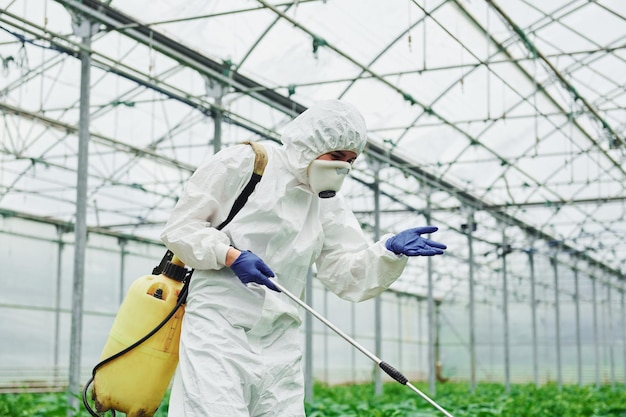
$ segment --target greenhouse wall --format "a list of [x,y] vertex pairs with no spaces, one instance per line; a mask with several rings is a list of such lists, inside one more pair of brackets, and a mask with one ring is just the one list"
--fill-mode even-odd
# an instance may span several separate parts
[[[595,276],[563,266],[551,259],[537,256],[535,260],[535,295],[531,290],[527,255],[514,254],[507,261],[507,271],[477,271],[489,286],[480,289],[475,300],[465,299],[435,300],[437,339],[429,342],[428,299],[423,295],[388,290],[380,296],[380,357],[412,380],[429,380],[429,348],[433,348],[441,369],[439,380],[510,382],[557,382],[565,384],[624,384],[626,367],[624,291],[608,277]],[[0,331],[3,336],[0,345],[0,386],[4,391],[25,388],[48,390],[65,388],[68,382],[73,283],[73,233],[64,226],[11,217],[0,217],[0,258],[2,291],[0,295]],[[128,287],[136,278],[150,273],[162,257],[165,248],[157,242],[138,241],[91,231],[86,254],[82,335],[81,381],[87,381],[93,366],[97,363],[114,317]],[[312,320],[312,345],[305,351],[312,356],[313,379],[331,384],[372,381],[376,369],[373,362],[319,321]],[[376,352],[376,300],[354,304],[340,299],[314,280],[310,297],[312,307],[371,352]],[[474,347],[471,343],[470,308],[474,317]],[[469,285],[469,280],[461,279],[459,285]],[[307,326],[302,326],[304,344]]]

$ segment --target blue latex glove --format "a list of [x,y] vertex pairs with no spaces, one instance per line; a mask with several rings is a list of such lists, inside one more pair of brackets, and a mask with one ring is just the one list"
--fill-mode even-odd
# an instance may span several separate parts
[[263,260],[253,253],[249,251],[243,251],[230,267],[231,269],[244,284],[253,282],[262,285],[264,285],[273,290],[279,292],[281,291],[270,281],[269,277],[274,277],[275,275],[271,269],[265,264]]
[[422,237],[419,235],[433,233],[439,229],[433,226],[420,227],[409,229],[403,231],[390,238],[386,242],[386,248],[391,251],[397,254],[403,254],[409,256],[431,256],[443,254],[443,250],[447,248],[446,245]]

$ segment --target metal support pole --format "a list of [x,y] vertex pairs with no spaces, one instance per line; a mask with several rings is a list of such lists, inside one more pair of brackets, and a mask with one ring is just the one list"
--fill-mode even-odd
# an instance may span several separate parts
[[397,315],[398,331],[397,343],[398,351],[398,365],[402,370],[403,366],[403,343],[404,339],[403,330],[402,300],[399,294],[396,294]]
[[[324,344],[323,342],[324,358],[324,383],[330,383],[329,372],[329,333],[327,328],[324,328],[323,338]],[[329,290],[324,286],[323,297],[324,303],[323,308],[323,312],[324,316],[328,317],[328,296]]]
[[[313,363],[313,318],[310,314],[306,314],[304,319],[305,331],[305,362],[304,366],[305,386],[305,399],[310,402],[314,397],[313,384],[314,386]],[[313,275],[311,267],[309,268],[307,276],[305,298],[307,305],[313,305]]]
[[606,285],[607,289],[607,321],[608,327],[607,342],[608,346],[609,362],[611,383],[611,387],[614,388],[615,386],[615,373],[614,350],[613,342],[614,340],[613,317],[612,311],[611,298],[612,287],[609,280]]
[[580,303],[579,280],[578,270],[576,267],[574,270],[574,289],[575,311],[576,334],[577,356],[577,378],[579,387],[583,387],[582,372],[582,356],[581,331],[580,308]]
[[503,300],[502,298],[503,306],[503,328],[504,350],[505,384],[505,392],[510,393],[510,348],[509,333],[508,288],[507,263],[506,259],[509,248],[505,229],[503,227],[502,234],[502,270]]
[[[351,324],[350,322],[351,330],[351,337],[356,338],[356,303],[351,303]],[[356,375],[357,377],[356,368],[356,353],[353,348],[351,351],[351,358],[352,380],[354,382],[356,382]]]
[[[380,237],[380,181],[379,174],[380,168],[379,164],[374,164],[374,220],[374,240],[377,241]],[[376,297],[374,301],[375,303],[375,356],[382,357],[382,302],[381,297]],[[374,372],[375,394],[379,395],[383,393],[382,382],[382,376],[380,367],[375,367]]]
[[125,292],[124,294],[125,286],[124,282],[125,272],[125,267],[126,253],[125,249],[127,242],[127,240],[123,238],[118,239],[118,243],[120,246],[120,261],[119,284],[119,288],[120,292],[119,297],[120,306],[124,300]]
[[61,310],[61,300],[62,278],[62,256],[65,243],[63,240],[64,228],[61,226],[57,226],[58,241],[57,242],[58,246],[57,259],[56,280],[55,297],[55,314],[54,337],[54,371],[55,383],[57,382],[58,376],[58,371],[60,367],[60,351],[59,347],[60,343],[60,332]]
[[222,96],[218,95],[215,99],[216,106],[213,107],[214,129],[214,136],[213,141],[214,153],[218,153],[221,149],[222,143],[222,127],[223,113],[221,109],[222,103]]
[[437,369],[441,366],[440,359],[440,341],[439,337],[440,333],[440,305],[435,303],[434,308],[434,324],[435,332],[434,352],[435,374],[435,381],[438,376],[442,376],[441,369]]
[[597,310],[596,281],[595,277],[591,277],[592,281],[592,296],[593,318],[594,347],[595,367],[595,383],[597,388],[601,387],[600,386],[600,361],[599,348],[598,344],[599,342]]
[[555,332],[556,350],[557,372],[557,381],[558,389],[562,391],[562,368],[561,353],[560,320],[559,279],[558,273],[557,256],[556,252],[551,259],[553,269],[554,281],[555,312]]
[[417,328],[416,329],[418,337],[417,349],[418,367],[421,370],[425,368],[421,361],[423,357],[423,333],[422,318],[424,317],[423,313],[423,309],[422,302],[417,298],[417,321],[416,319]]
[[211,97],[215,100],[215,105],[211,107],[211,115],[213,119],[214,125],[213,146],[215,154],[220,151],[222,147],[222,133],[223,111],[222,109],[223,97],[227,91],[227,87],[221,82],[205,76],[205,87],[207,96]]
[[536,282],[534,260],[534,250],[531,248],[528,252],[528,257],[530,273],[531,299],[531,310],[532,340],[533,362],[533,374],[535,386],[539,387],[538,345],[537,328],[537,314],[536,310],[537,308],[536,289],[535,280]]
[[622,332],[622,344],[623,366],[623,382],[626,386],[626,313],[625,292],[624,284],[622,284],[621,293],[621,310]]
[[476,386],[476,354],[475,350],[476,346],[475,329],[475,309],[474,280],[474,265],[473,242],[473,232],[475,229],[475,223],[473,213],[468,216],[467,232],[468,242],[469,290],[469,327],[470,371],[470,393],[474,394]]
[[[427,306],[428,324],[428,347],[429,391],[432,396],[436,395],[436,345],[437,341],[436,324],[436,316],[434,296],[433,270],[432,257],[428,257],[427,262],[428,292],[428,302]],[[430,194],[428,194],[426,202],[426,209],[424,213],[426,224],[431,225],[431,203]]]
[[72,301],[72,312],[70,350],[70,366],[68,392],[68,406],[67,416],[73,416],[73,410],[78,408],[79,400],[78,395],[80,391],[80,372],[82,337],[84,278],[86,244],[87,240],[86,207],[87,209],[88,151],[89,143],[90,97],[91,37],[92,27],[91,22],[82,16],[78,21],[82,44],[80,53],[81,69],[79,116],[76,209],[75,236],[74,267]]
[[622,343],[623,365],[623,382],[626,386],[626,312],[625,291],[624,284],[622,284],[621,295],[621,308],[622,330]]

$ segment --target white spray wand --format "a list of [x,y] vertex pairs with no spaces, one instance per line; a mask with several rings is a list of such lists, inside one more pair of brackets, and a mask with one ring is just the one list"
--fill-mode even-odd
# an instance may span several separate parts
[[398,382],[407,386],[447,417],[453,417],[453,416],[425,394],[409,382],[408,379],[392,366],[385,362],[369,351],[317,312],[307,304],[286,289],[275,280],[271,280],[274,285],[284,294],[319,320],[345,340],[359,350],[373,361],[386,373],[392,378]]

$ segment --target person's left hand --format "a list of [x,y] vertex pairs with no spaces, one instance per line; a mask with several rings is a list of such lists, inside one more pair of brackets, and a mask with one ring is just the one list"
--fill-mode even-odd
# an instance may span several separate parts
[[424,226],[405,230],[388,239],[385,244],[387,249],[397,254],[401,254],[409,256],[431,256],[443,254],[447,246],[443,244],[421,237],[421,234],[428,234],[436,232],[438,228],[434,226]]

